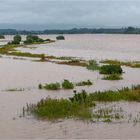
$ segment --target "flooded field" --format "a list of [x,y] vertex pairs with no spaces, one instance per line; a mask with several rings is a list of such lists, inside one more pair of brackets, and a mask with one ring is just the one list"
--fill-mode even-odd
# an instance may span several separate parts
[[[140,84],[140,80],[139,76],[140,72],[140,68],[132,68],[124,66],[122,67],[124,72],[122,76],[124,80],[114,81],[110,81],[102,80],[102,76],[96,70],[95,72],[88,70],[84,67],[61,65],[56,64],[48,62],[36,62],[29,60],[31,59],[23,60],[13,59],[6,56],[0,58],[0,62],[1,66],[0,71],[0,114],[0,138],[31,139],[36,138],[65,139],[67,138],[72,139],[81,138],[85,139],[92,138],[96,138],[100,139],[105,138],[119,138],[117,139],[126,138],[124,139],[140,138],[140,123],[129,122],[125,120],[121,122],[114,123],[92,122],[85,122],[77,120],[66,120],[55,122],[53,122],[38,120],[32,116],[22,117],[22,110],[24,106],[28,103],[37,103],[40,99],[48,97],[55,98],[66,98],[70,97],[74,94],[72,90],[60,90],[56,91],[40,90],[38,88],[38,84],[43,83],[57,82],[61,82],[65,79],[68,79],[73,82],[77,82],[90,79],[93,83],[93,86],[78,87],[74,88],[78,91],[85,90],[89,93],[96,91],[113,90],[119,89],[123,87],[128,86]],[[131,60],[140,61],[140,54],[140,35],[100,35],[96,35],[65,35],[66,41],[56,41],[55,43],[39,45],[34,45],[35,48],[18,48],[18,50],[27,52],[36,53],[44,53],[49,55],[58,56],[67,56],[80,57],[84,59],[94,59],[98,60],[105,59]],[[124,114],[130,114],[131,112],[135,119],[140,112],[140,104],[133,102],[118,102],[116,103],[110,103],[108,106],[114,105],[120,107],[127,112]],[[25,89],[22,91],[10,91],[10,89],[16,89],[14,88],[21,89],[19,88]],[[50,38],[55,39],[55,35],[50,36],[40,36],[46,38]],[[12,40],[12,36],[7,36],[5,42],[8,40]],[[105,107],[105,104],[99,104],[99,107]]]

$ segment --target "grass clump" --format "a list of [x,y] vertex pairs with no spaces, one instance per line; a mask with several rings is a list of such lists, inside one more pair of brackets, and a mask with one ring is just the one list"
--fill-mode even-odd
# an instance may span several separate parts
[[84,81],[77,83],[76,82],[76,86],[90,86],[94,84],[89,80],[86,81]]
[[70,61],[66,61],[58,62],[58,64],[68,65],[75,66],[79,66],[86,67],[87,65],[88,64],[84,61],[76,60],[68,60]]
[[95,60],[90,60],[88,65],[87,66],[88,71],[89,70],[93,70],[93,71],[101,69],[100,68],[98,64]]
[[67,89],[74,89],[74,84],[68,80],[64,80],[62,84],[62,88]]
[[134,68],[140,68],[140,62],[139,61],[125,62],[120,61],[116,60],[104,60],[100,62],[103,63],[114,65],[119,65],[126,66]]
[[73,103],[71,100],[67,99],[55,99],[45,98],[47,99],[43,99],[36,104],[28,105],[27,106],[27,110],[32,113],[39,118],[51,120],[63,119],[70,118],[74,118],[84,120],[90,120],[92,117],[92,112],[91,112],[89,107],[85,102],[85,100],[75,100]]
[[123,78],[119,75],[121,74],[109,74],[111,75],[107,75],[102,78],[104,80],[121,80]]
[[46,85],[39,84],[38,88],[41,89],[54,90],[59,90],[61,86],[60,85],[57,81],[56,83],[44,84]]
[[101,101],[105,102],[103,101],[107,102],[120,101],[124,100],[122,101],[133,101],[140,102],[140,85],[136,85],[138,86],[133,86],[130,88],[126,87],[119,90],[115,91],[110,90],[101,92],[99,91],[100,92],[95,92],[89,95],[90,97],[91,95],[90,99],[91,98],[95,101],[99,101],[103,102]]
[[122,74],[123,72],[123,71],[120,65],[104,65],[100,67],[100,74]]

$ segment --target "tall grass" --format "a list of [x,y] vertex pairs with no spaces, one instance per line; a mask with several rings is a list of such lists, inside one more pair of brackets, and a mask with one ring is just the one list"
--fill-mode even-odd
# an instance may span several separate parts
[[[53,120],[69,118],[74,118],[84,120],[91,120],[93,116],[94,117],[98,117],[97,114],[92,114],[92,112],[91,107],[95,106],[95,103],[96,101],[101,102],[105,102],[122,101],[133,101],[140,102],[140,85],[136,85],[138,86],[133,86],[130,88],[127,87],[120,90],[114,91],[110,90],[101,92],[96,92],[89,94],[85,91],[83,89],[83,91],[79,93],[75,93],[74,96],[68,99],[51,99],[49,98],[43,99],[36,104],[32,104],[28,105],[27,103],[26,111],[29,112],[33,113],[36,117],[44,119]],[[119,117],[115,115],[115,119]]]

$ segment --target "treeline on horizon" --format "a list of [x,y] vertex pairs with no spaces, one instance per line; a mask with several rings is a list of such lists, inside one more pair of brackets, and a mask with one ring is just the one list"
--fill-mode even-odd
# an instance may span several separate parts
[[41,31],[39,29],[38,31],[32,30],[31,31],[25,30],[7,29],[0,29],[0,34],[3,35],[13,35],[20,34],[24,35],[25,33],[25,35],[32,34],[105,34],[103,33],[110,34],[140,34],[140,28],[130,27],[126,27],[128,28],[98,28],[100,29],[95,28],[91,29],[92,28],[81,28],[65,29],[49,29]]

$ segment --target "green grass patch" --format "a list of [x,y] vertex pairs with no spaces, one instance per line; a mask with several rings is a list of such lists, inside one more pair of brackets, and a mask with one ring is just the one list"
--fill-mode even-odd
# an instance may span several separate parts
[[74,66],[79,66],[86,67],[87,66],[87,62],[79,60],[71,60],[67,61],[57,62],[57,64],[69,65]]
[[140,61],[124,62],[116,60],[104,60],[99,62],[113,65],[119,65],[126,66],[134,68],[140,68]]
[[111,75],[106,75],[101,79],[106,80],[122,80],[123,79],[120,74],[109,74]]
[[27,111],[32,113],[38,118],[51,120],[64,119],[70,118],[74,118],[82,120],[90,120],[92,117],[92,111],[91,113],[90,109],[84,101],[82,102],[72,102],[68,99],[54,99],[46,98],[48,99],[44,99],[38,102],[37,104],[27,105]]
[[44,84],[46,85],[39,84],[38,88],[41,89],[54,90],[58,90],[62,87],[61,86],[57,81],[56,83]]
[[90,86],[94,84],[89,80],[86,81],[82,81],[78,83],[76,83],[76,86]]

